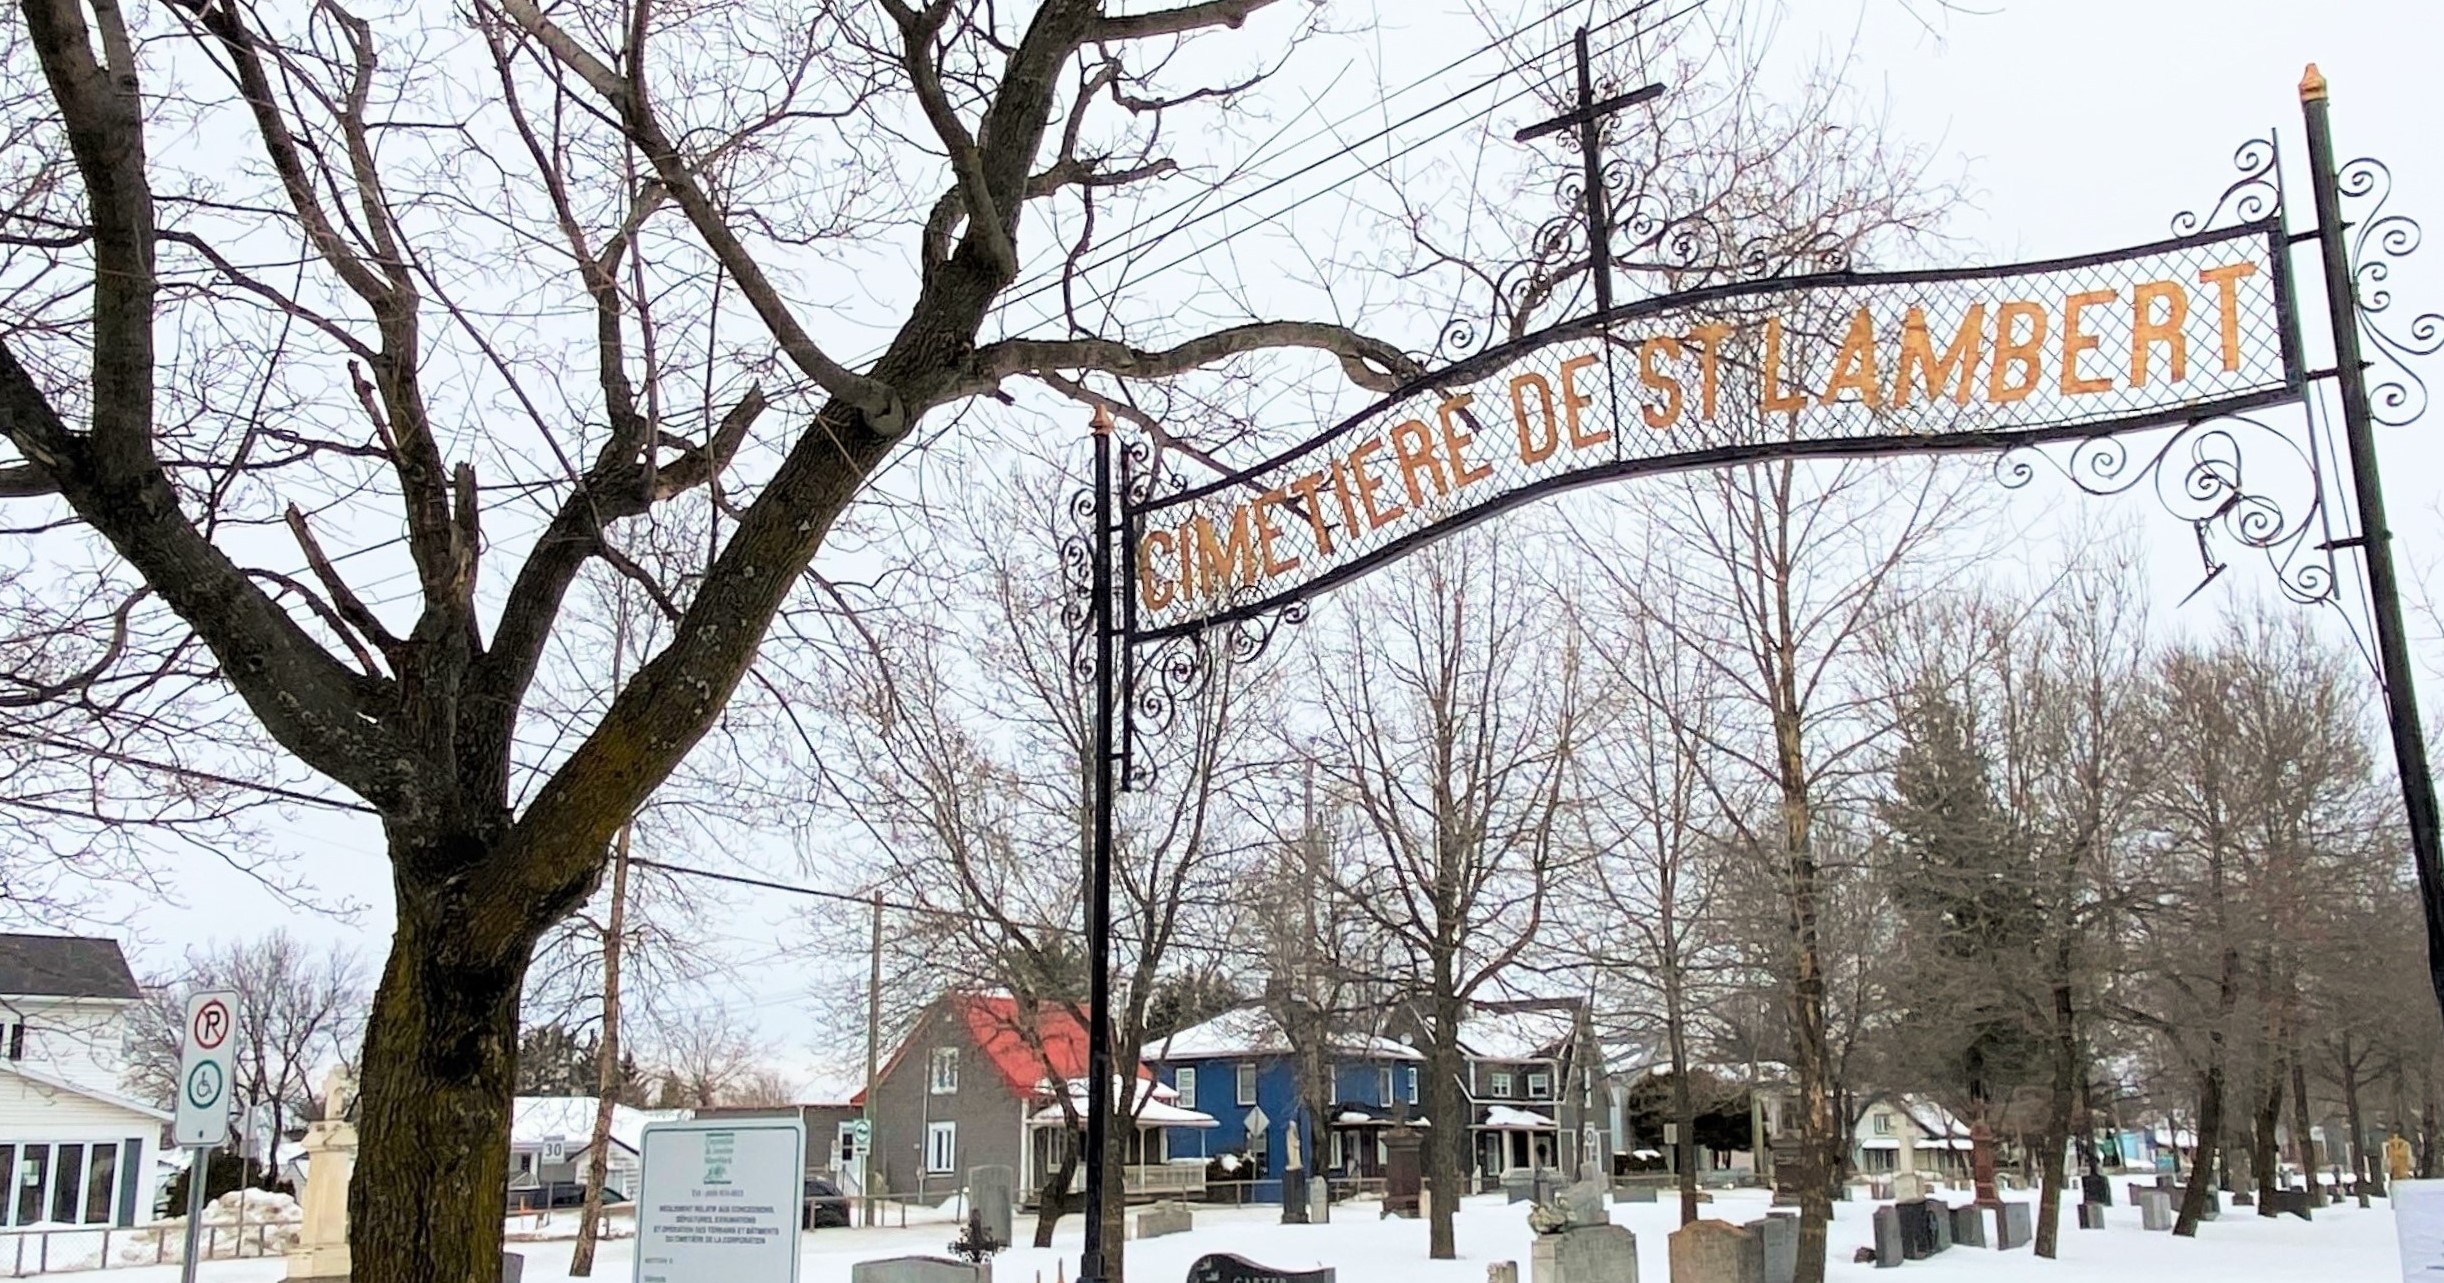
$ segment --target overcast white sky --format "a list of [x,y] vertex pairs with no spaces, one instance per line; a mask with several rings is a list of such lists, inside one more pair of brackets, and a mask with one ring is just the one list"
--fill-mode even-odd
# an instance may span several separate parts
[[[2370,152],[2391,162],[2399,184],[2394,207],[2444,220],[2444,160],[2436,79],[2444,60],[2444,5],[2427,0],[1982,0],[1976,13],[1944,11],[1932,0],[1793,0],[1790,57],[1857,45],[1856,84],[1887,107],[1896,127],[1965,172],[1974,195],[1949,225],[1967,257],[1984,262],[2077,253],[2158,239],[2175,211],[2208,205],[2229,179],[2231,150],[2241,138],[2279,126],[2290,161],[2302,157],[2295,86],[2305,61],[2317,60],[2332,84],[2335,125],[2344,156]],[[246,880],[189,855],[179,856],[182,903],[130,903],[126,922],[141,962],[165,967],[190,943],[284,923],[308,938],[352,940],[377,964],[388,937],[386,871],[372,824],[314,818],[282,828],[325,896],[362,906],[348,918],[295,913]],[[740,962],[727,977],[770,1041],[788,1051],[808,1042],[807,975],[772,956],[790,933],[790,906],[768,897],[739,904],[706,934]],[[2427,428],[2413,428],[2383,441],[2389,492],[2407,569],[2415,576],[2444,562],[2444,524],[2436,503],[2444,459]],[[1379,42],[1395,84],[1483,40],[1453,0],[1376,0],[1387,17]],[[2158,595],[2167,613],[2197,577],[2186,528],[2143,500],[2151,547],[2161,548]],[[2444,247],[2395,277],[2401,309],[2444,308]],[[2210,620],[2227,593],[2263,590],[2263,571],[2238,563],[2235,572],[2183,611]],[[2308,223],[2306,188],[2294,181],[2294,223]],[[2325,364],[2322,340],[2311,339],[2311,364]]]

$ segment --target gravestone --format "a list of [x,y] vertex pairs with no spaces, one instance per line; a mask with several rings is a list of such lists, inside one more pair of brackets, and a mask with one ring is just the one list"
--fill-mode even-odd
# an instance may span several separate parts
[[1898,1202],[1893,1205],[1899,1229],[1904,1258],[1910,1260],[1922,1260],[1932,1256],[1935,1252],[1932,1208],[1926,1199]]
[[1890,1179],[1889,1195],[1895,1202],[1902,1203],[1920,1202],[1927,1198],[1931,1188],[1930,1183],[1926,1177],[1914,1171],[1895,1172]]
[[1281,1178],[1281,1224],[1307,1224],[1309,1212],[1309,1175],[1302,1167],[1293,1167],[1284,1169]]
[[947,1258],[919,1256],[904,1256],[853,1263],[850,1270],[850,1283],[984,1283],[988,1267]]
[[1600,1180],[1588,1179],[1579,1182],[1562,1191],[1559,1197],[1568,1225],[1575,1227],[1609,1224],[1604,1184]]
[[2168,1231],[2173,1228],[2175,1217],[2171,1191],[2156,1189],[2140,1190],[2138,1205],[2141,1215],[2143,1229],[2149,1231]]
[[1336,1283],[1337,1271],[1330,1267],[1301,1272],[1281,1270],[1263,1266],[1231,1253],[1213,1253],[1200,1258],[1190,1267],[1186,1283]]
[[1800,1201],[1800,1148],[1796,1138],[1776,1137],[1768,1142],[1773,1185],[1772,1206],[1797,1206]]
[[286,1279],[338,1283],[352,1277],[347,1195],[358,1149],[357,1130],[347,1116],[356,1091],[355,1073],[344,1065],[334,1068],[326,1079],[323,1118],[308,1125],[301,1146],[310,1162],[302,1204],[302,1223],[297,1245],[286,1255]]
[[2111,1180],[2099,1173],[2092,1173],[2081,1178],[2083,1201],[2096,1204],[2100,1207],[2112,1206]]
[[2033,1236],[2033,1222],[2030,1204],[2019,1201],[2007,1201],[1994,1208],[1996,1220],[1995,1246],[1997,1250],[2014,1250],[2028,1245]]
[[1705,1219],[1685,1225],[1669,1234],[1670,1283],[1764,1283],[1763,1246],[1758,1236],[1750,1230],[1724,1221]]
[[502,1260],[501,1283],[522,1283],[524,1258],[523,1254],[503,1252]]
[[1310,1183],[1308,1223],[1315,1224],[1328,1224],[1330,1220],[1331,1189],[1329,1180],[1319,1179]]
[[1928,1203],[1934,1240],[1933,1250],[1936,1255],[1949,1250],[1954,1244],[1951,1228],[1952,1219],[1950,1206],[1941,1199],[1930,1199]]
[[993,1243],[1006,1247],[1013,1243],[1013,1220],[1015,1173],[1009,1166],[989,1165],[972,1169],[968,1176],[968,1193],[971,1207],[983,1230]]
[[1900,1221],[1893,1204],[1877,1205],[1872,1214],[1872,1225],[1874,1241],[1875,1262],[1877,1269],[1898,1268],[1905,1259]]
[[1487,1268],[1487,1283],[1519,1283],[1518,1266],[1515,1261],[1502,1261],[1489,1264]]
[[1511,1204],[1536,1201],[1536,1182],[1534,1172],[1529,1169],[1515,1168],[1502,1173],[1500,1180],[1506,1203]]
[[1615,1202],[1628,1203],[1657,1203],[1659,1199],[1659,1190],[1651,1184],[1624,1184],[1615,1186],[1613,1193]]
[[2078,1206],[2078,1226],[2082,1229],[2101,1230],[2105,1228],[2105,1204],[2083,1200]]
[[2311,1220],[2310,1197],[2307,1190],[2275,1190],[2266,1202],[2275,1214],[2289,1213],[2303,1220]]
[[1982,1248],[1987,1246],[1984,1210],[1975,1204],[1952,1209],[1950,1215],[1954,1242],[1961,1246]]
[[2139,1205],[2142,1197],[2142,1192],[2153,1188],[2134,1181],[2127,1185],[2126,1190],[2129,1203],[2134,1207]]
[[1637,1283],[1637,1250],[1635,1236],[1622,1226],[1608,1224],[1572,1228],[1536,1235],[1531,1248],[1530,1271],[1531,1283]]
[[1386,1191],[1381,1215],[1413,1218],[1420,1215],[1420,1197],[1422,1185],[1421,1134],[1403,1123],[1388,1129],[1383,1138],[1386,1154]]
[[1138,1212],[1136,1236],[1142,1240],[1189,1232],[1194,1229],[1194,1214],[1183,1202],[1157,1202]]
[[1786,1215],[1771,1215],[1748,1223],[1746,1227],[1759,1241],[1762,1267],[1762,1283],[1793,1283],[1796,1271],[1798,1246],[1798,1224],[1796,1218]]

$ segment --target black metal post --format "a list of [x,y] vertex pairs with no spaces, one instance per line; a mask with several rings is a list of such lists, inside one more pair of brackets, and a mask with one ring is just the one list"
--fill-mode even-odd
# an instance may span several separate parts
[[2444,840],[2440,840],[2437,799],[2419,715],[2373,435],[2355,287],[2330,130],[2326,81],[2311,63],[2300,86],[2343,418],[2361,528],[2358,541],[2366,563],[2382,685],[2425,917],[2431,987],[2444,1011]]
[[1613,303],[1609,208],[1602,181],[1599,129],[1593,86],[1589,30],[1583,26],[1576,32],[1575,47],[1579,100],[1583,114],[1580,130],[1592,269],[1599,314],[1609,314]]
[[1089,859],[1086,917],[1089,976],[1088,1078],[1084,1246],[1078,1283],[1100,1283],[1106,1276],[1105,1210],[1110,1197],[1106,1177],[1113,1086],[1109,966],[1109,911],[1114,822],[1114,656],[1112,534],[1112,417],[1099,406],[1093,420],[1094,458],[1094,518],[1089,625],[1095,632],[1094,732],[1095,736],[1094,829]]

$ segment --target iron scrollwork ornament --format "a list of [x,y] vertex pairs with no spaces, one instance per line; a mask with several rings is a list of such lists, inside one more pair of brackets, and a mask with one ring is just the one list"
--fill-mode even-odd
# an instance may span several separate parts
[[[2037,479],[2041,465],[2090,495],[2117,496],[2150,486],[2167,511],[2193,526],[2204,574],[2192,597],[2229,567],[2220,550],[2235,546],[2264,554],[2284,595],[2303,605],[2330,602],[2336,590],[2334,537],[2318,453],[2297,431],[2286,431],[2250,415],[2230,415],[2183,424],[2159,441],[2134,446],[2128,438],[2111,434],[2084,438],[2065,448],[2029,445],[2008,450],[1995,461],[1995,476],[2005,488],[2022,488]],[[2169,220],[2174,235],[2187,236],[2279,218],[2285,206],[2278,141],[2272,135],[2247,139],[2232,154],[2236,176],[2204,211],[2182,211]],[[2244,459],[2272,454],[2283,466],[2244,468]],[[2415,227],[2407,233],[2407,245],[2416,247]],[[2404,243],[2398,233],[2387,244]]]
[[2424,229],[2413,217],[2387,208],[2394,186],[2389,167],[2374,157],[2359,157],[2342,166],[2336,176],[2337,190],[2346,203],[2360,206],[2357,217],[2352,218],[2351,281],[2363,335],[2369,340],[2373,369],[2369,392],[2372,417],[2384,426],[2403,427],[2423,417],[2431,394],[2413,363],[2444,350],[2444,315],[2422,311],[2396,329],[2390,280],[2395,263],[2420,249]]

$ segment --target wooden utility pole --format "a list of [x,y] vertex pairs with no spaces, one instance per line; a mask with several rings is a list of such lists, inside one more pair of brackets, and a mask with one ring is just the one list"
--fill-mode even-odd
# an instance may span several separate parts
[[860,1190],[864,1224],[870,1228],[878,1223],[875,1200],[873,1155],[876,1147],[877,1086],[881,1003],[883,904],[880,890],[872,896],[870,919],[870,971],[869,976],[863,1120],[867,1131],[860,1152]]

